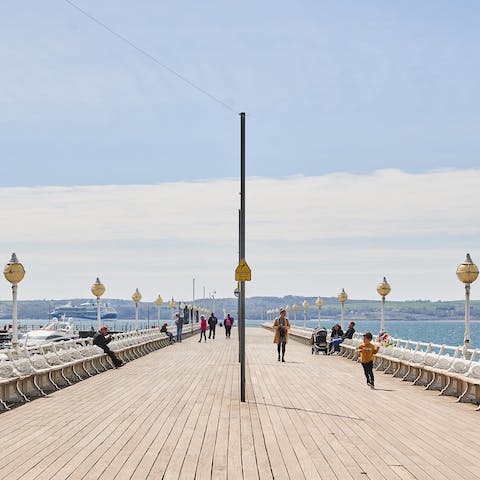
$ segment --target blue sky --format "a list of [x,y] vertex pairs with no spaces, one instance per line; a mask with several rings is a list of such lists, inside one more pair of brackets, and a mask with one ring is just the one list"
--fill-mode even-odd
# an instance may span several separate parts
[[[251,294],[303,294],[336,295],[344,286],[354,298],[375,298],[375,284],[386,274],[392,276],[392,298],[461,298],[461,286],[451,273],[468,252],[480,259],[476,216],[479,208],[474,193],[480,186],[478,154],[480,150],[479,51],[480,4],[473,1],[451,2],[323,1],[203,2],[109,1],[75,0],[75,4],[202,89],[233,108],[227,109],[129,46],[62,0],[41,2],[5,0],[0,6],[0,48],[3,72],[0,78],[0,195],[3,199],[0,221],[15,225],[0,241],[5,262],[15,250],[35,280],[24,287],[28,298],[80,296],[97,275],[114,287],[112,296],[127,298],[136,287],[170,292],[162,295],[188,298],[192,278],[223,295],[231,295],[231,270],[235,267],[239,161],[239,111],[247,112],[247,172],[257,197],[249,198],[252,210],[247,212],[247,261],[251,254],[258,280],[249,286]],[[436,280],[429,291],[421,294],[421,271],[414,282],[407,272],[417,272],[419,259],[433,253],[426,272]],[[53,255],[61,255],[64,270],[72,270],[64,282],[45,281]],[[290,201],[278,215],[265,207],[266,200],[280,203],[287,190]],[[131,286],[131,270],[118,267],[125,259],[137,258],[138,277]],[[330,196],[303,198],[313,184],[328,191]],[[139,185],[159,187],[146,202]],[[287,275],[280,275],[274,264],[289,258]],[[449,178],[469,183],[468,190],[458,185],[450,192]],[[156,263],[170,266],[156,277],[150,271]],[[328,251],[327,257],[301,256],[300,252]],[[180,231],[190,224],[188,246]],[[99,185],[109,186],[98,204]],[[350,228],[358,219],[370,228]],[[134,224],[138,235],[124,234]],[[402,213],[401,204],[407,197],[408,211]],[[297,233],[291,238],[282,233],[287,229]],[[295,251],[303,260],[295,266]],[[156,210],[161,221],[149,217]],[[323,227],[308,234],[314,224]],[[343,259],[333,266],[331,258]],[[343,190],[331,186],[338,181]]]
[[[443,167],[469,168],[478,166],[480,109],[477,88],[479,81],[480,5],[476,2],[391,2],[379,1],[243,2],[240,8],[236,2],[168,2],[96,1],[77,0],[79,6],[200,87],[240,111],[247,111],[248,175],[256,176],[318,175],[338,171],[365,173],[392,166],[412,173]],[[4,74],[0,80],[2,104],[0,154],[10,173],[0,177],[0,185],[126,184],[238,176],[238,116],[193,89],[61,0],[39,1],[2,1],[0,39]]]

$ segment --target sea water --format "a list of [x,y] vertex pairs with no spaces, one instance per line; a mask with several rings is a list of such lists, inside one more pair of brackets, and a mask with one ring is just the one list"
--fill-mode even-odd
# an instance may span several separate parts
[[[465,324],[461,321],[391,321],[385,320],[385,330],[391,337],[437,344],[442,345],[459,346],[463,345],[464,341]],[[380,321],[356,321],[355,328],[357,332],[364,333],[370,331],[375,337],[380,329]],[[480,348],[480,321],[470,322],[470,332],[471,348]],[[321,321],[321,325],[329,331],[336,322],[329,320]],[[246,326],[260,326],[263,322],[259,320],[247,320]],[[307,321],[307,327],[312,328],[316,328],[318,324],[318,319]],[[303,326],[303,319],[299,322],[297,318],[297,326]],[[345,321],[344,329],[347,329],[348,321]],[[292,326],[294,322],[290,319]]]
[[[463,345],[465,326],[463,321],[393,321],[385,320],[385,329],[391,337],[415,341],[427,342],[442,345],[459,346]],[[112,331],[127,331],[135,329],[135,320],[129,320],[117,319],[101,321]],[[355,331],[363,333],[370,331],[375,337],[380,329],[380,321],[356,321]],[[480,348],[480,322],[474,320],[470,325],[471,348]],[[19,320],[20,330],[27,331],[48,323],[47,320]],[[78,330],[97,330],[96,321],[83,321],[74,323]],[[266,320],[246,319],[246,326],[253,327],[259,327],[264,323],[274,323]],[[151,328],[157,322],[143,320],[139,320],[139,329]],[[330,330],[336,321],[326,319],[321,321],[322,326]],[[318,319],[307,320],[307,327],[316,328],[318,324]],[[169,329],[174,333],[176,328],[169,320]],[[303,320],[297,319],[297,326],[303,326]],[[184,331],[188,329],[191,325],[184,325]],[[349,324],[346,318],[344,328]],[[222,328],[217,325],[217,330]],[[292,326],[294,321],[290,319]],[[236,321],[234,327],[238,326]]]

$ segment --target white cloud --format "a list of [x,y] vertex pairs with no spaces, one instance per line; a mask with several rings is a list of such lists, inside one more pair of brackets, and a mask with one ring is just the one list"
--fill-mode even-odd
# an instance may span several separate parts
[[[416,298],[461,298],[463,289],[455,277],[455,269],[468,251],[480,262],[479,225],[475,215],[480,209],[480,170],[458,170],[438,171],[415,175],[396,170],[383,170],[367,175],[339,173],[317,177],[253,178],[247,180],[247,260],[253,270],[253,280],[247,287],[247,295],[282,295],[290,293],[331,296],[344,287],[352,298],[376,298],[375,284],[386,274],[392,286],[391,299]],[[161,293],[164,297],[191,298],[192,276],[197,278],[197,295],[204,287],[217,290],[217,296],[230,296],[234,286],[233,272],[238,258],[238,228],[239,182],[235,179],[151,185],[15,188],[0,188],[1,249],[4,262],[14,250],[28,270],[20,289],[21,298],[57,298],[88,296],[90,285],[98,274],[107,286],[107,296],[126,298],[138,287],[147,299]],[[5,283],[0,296],[8,299],[9,291]]]

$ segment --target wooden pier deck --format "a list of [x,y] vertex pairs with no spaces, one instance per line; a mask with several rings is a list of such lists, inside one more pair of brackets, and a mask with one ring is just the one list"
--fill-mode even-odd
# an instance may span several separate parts
[[278,362],[270,331],[247,328],[247,403],[239,402],[239,373],[237,329],[230,340],[225,339],[223,330],[219,329],[216,340],[199,344],[196,337],[157,351],[115,370],[106,372],[0,415],[0,479],[45,480],[144,479],[332,479],[425,480],[480,479],[480,415],[472,404],[462,404],[381,373],[376,374],[377,390],[370,390],[364,383],[361,365],[340,357],[313,356],[307,346],[291,341],[287,347],[286,363]]

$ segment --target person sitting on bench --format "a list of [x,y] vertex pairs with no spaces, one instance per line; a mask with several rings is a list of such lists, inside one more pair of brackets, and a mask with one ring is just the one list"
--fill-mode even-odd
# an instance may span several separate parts
[[111,351],[107,344],[112,340],[112,336],[110,333],[107,337],[108,329],[106,326],[102,326],[95,334],[93,338],[93,344],[101,348],[111,359],[115,367],[118,368],[124,365],[123,361],[117,358],[113,351]]

